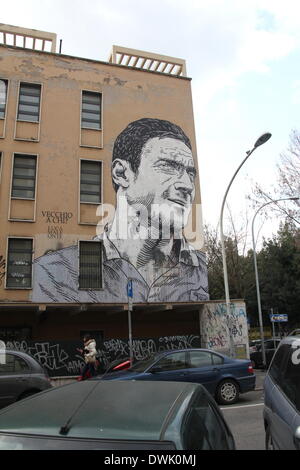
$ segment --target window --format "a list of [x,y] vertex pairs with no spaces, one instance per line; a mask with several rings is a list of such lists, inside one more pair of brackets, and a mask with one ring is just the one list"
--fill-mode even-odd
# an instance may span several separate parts
[[96,129],[101,130],[101,105],[102,97],[101,93],[84,91],[82,93],[82,100],[81,123],[81,128]]
[[212,365],[212,357],[211,353],[207,352],[202,352],[192,351],[188,354],[190,354],[190,367],[195,368],[203,367]]
[[185,352],[180,352],[178,353],[170,354],[161,359],[156,365],[155,363],[155,367],[158,366],[162,368],[162,370],[167,371],[174,370],[183,369],[187,368],[186,360],[186,356]]
[[289,351],[290,346],[287,344],[282,344],[279,348],[275,354],[274,358],[270,367],[269,373],[272,378],[276,383],[280,383],[282,380],[283,369],[284,367],[286,357]]
[[36,156],[30,155],[15,154],[14,159],[13,173],[12,188],[12,197],[28,199],[35,199],[36,168]]
[[0,363],[0,374],[14,373],[25,372],[25,371],[29,372],[30,368],[26,361],[22,358],[12,354],[7,353],[2,359]]
[[224,360],[221,356],[214,354],[212,354],[212,358],[214,366],[215,365],[220,365],[224,364]]
[[102,289],[102,242],[96,241],[79,241],[79,289]]
[[0,118],[3,119],[5,118],[6,112],[7,95],[8,81],[6,80],[0,79]]
[[280,386],[283,391],[299,412],[300,410],[300,365],[298,361],[293,360],[293,356],[296,350],[289,345],[290,353],[285,372],[284,371],[282,382]]
[[26,288],[31,288],[32,278],[32,263],[33,241],[32,239],[10,238],[8,241],[8,252],[7,275],[6,287],[11,288],[19,289]]
[[17,119],[22,121],[39,122],[40,112],[41,85],[25,83],[21,83],[20,86],[19,99],[18,114]]
[[198,396],[183,422],[183,438],[185,445],[185,449],[190,450],[228,450],[230,447],[228,442],[230,437],[224,424],[222,418],[209,402],[203,391]]
[[276,340],[269,340],[265,342],[265,349],[276,349],[280,343],[280,341]]
[[101,203],[101,177],[102,169],[102,162],[81,160],[80,190],[80,202],[87,203],[94,203],[98,204]]

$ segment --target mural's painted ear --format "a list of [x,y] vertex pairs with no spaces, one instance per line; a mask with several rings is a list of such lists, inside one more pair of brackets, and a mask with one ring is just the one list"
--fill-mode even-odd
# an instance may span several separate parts
[[115,159],[112,164],[112,178],[114,183],[120,187],[124,189],[128,188],[132,179],[134,175],[129,163],[125,160],[119,159]]

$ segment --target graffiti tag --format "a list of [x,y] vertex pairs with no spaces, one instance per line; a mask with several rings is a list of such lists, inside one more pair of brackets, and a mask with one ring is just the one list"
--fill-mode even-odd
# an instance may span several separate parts
[[[17,341],[13,341],[6,344],[7,349],[17,350],[25,352],[34,357],[48,372],[50,376],[62,376],[79,375],[84,365],[84,361],[81,355],[76,352],[78,347],[82,347],[80,342],[68,342],[64,341],[60,342],[42,341],[37,342]],[[200,336],[165,336],[165,337],[141,339],[134,339],[132,343],[133,347],[133,355],[135,360],[141,360],[146,359],[163,350],[173,350],[189,347],[200,347]],[[129,357],[130,351],[129,340],[121,339],[109,339],[103,343],[102,347],[97,350],[99,359],[103,367],[106,368],[115,360]]]

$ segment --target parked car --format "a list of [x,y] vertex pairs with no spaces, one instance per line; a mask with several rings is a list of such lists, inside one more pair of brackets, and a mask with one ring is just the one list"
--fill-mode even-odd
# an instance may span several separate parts
[[261,343],[261,340],[251,340],[253,341],[249,341],[249,349],[250,353],[258,351],[257,350],[257,345],[258,347]]
[[[276,338],[277,339],[269,339],[264,341],[265,350],[266,362],[266,366],[268,367],[281,340]],[[263,367],[263,363],[262,350],[261,343],[256,345],[256,351],[252,352],[250,352],[250,359],[252,363],[253,368],[258,368]]]
[[290,450],[295,449],[300,450],[300,335],[283,338],[274,356],[264,382],[264,409],[263,413],[266,439],[266,449],[273,449]]
[[124,358],[120,359],[117,359],[111,362],[107,368],[103,367],[103,373],[106,373],[118,371],[130,368],[131,364],[131,359],[129,358]]
[[119,450],[130,449],[157,450],[230,450],[235,449],[233,436],[219,408],[204,388],[199,384],[171,382],[109,381],[97,381],[87,380],[52,389],[6,408],[0,412],[0,450],[95,450],[99,449]]
[[128,369],[117,372],[109,373],[92,379],[97,380],[102,377],[106,380],[131,380],[178,381],[200,383],[209,391],[219,404],[233,404],[238,400],[239,394],[254,390],[256,377],[253,372],[251,361],[247,360],[232,359],[224,355],[210,350],[202,349],[184,349],[180,350],[171,350],[165,351],[154,357],[144,361],[140,361],[136,363]]
[[50,379],[47,373],[39,363],[31,356],[23,352],[6,350],[5,352],[1,351],[0,354],[0,408],[4,407],[14,402],[25,398],[31,395],[47,389],[51,387]]

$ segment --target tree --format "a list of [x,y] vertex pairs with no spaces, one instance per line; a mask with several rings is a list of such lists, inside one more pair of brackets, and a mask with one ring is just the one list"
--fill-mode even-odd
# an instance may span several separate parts
[[[229,235],[225,236],[224,242],[225,246],[229,288],[231,299],[244,299],[249,289],[249,286],[255,287],[252,277],[252,268],[250,265],[248,257],[245,255],[246,247],[245,239],[247,232],[244,225],[242,229],[236,229],[231,218],[231,229]],[[204,229],[206,241],[206,248],[208,272],[209,288],[210,298],[215,300],[220,299],[224,299],[225,295],[224,286],[223,266],[221,242],[218,239],[218,230],[206,225]]]
[[[261,300],[264,322],[266,326],[270,325],[268,316],[272,307],[275,313],[284,313],[289,315],[289,327],[300,326],[300,230],[291,222],[286,222],[281,225],[277,234],[270,239],[264,241],[262,249],[257,254]],[[252,325],[258,326],[258,315],[257,296],[252,249],[245,253],[240,251],[240,247],[244,245],[244,241],[240,232],[232,231],[230,236],[225,237],[225,243],[230,299],[245,298],[248,316]],[[218,231],[208,226],[205,226],[210,299],[215,300],[225,299],[221,243],[218,240]]]
[[[290,135],[290,140],[288,149],[280,155],[281,163],[278,167],[279,177],[278,181],[279,185],[279,193],[281,197],[300,197],[300,134],[298,130],[293,130]],[[299,220],[300,220],[300,200],[294,202],[293,216]]]
[[[280,154],[280,162],[277,166],[278,174],[276,186],[269,191],[267,189],[256,183],[254,187],[253,195],[248,197],[253,203],[257,207],[264,202],[273,201],[284,198],[295,198],[300,197],[300,131],[296,130],[291,130],[289,143],[286,151]],[[274,212],[280,212],[281,216],[284,212],[287,218],[292,219],[296,223],[300,224],[300,200],[293,200],[270,205],[267,210],[271,210]]]
[[269,312],[272,307],[275,312],[288,314],[289,318],[289,323],[291,326],[299,324],[300,320],[300,230],[296,228],[292,223],[281,224],[278,234],[270,240],[264,242],[263,248],[258,255],[258,267],[260,274],[260,287],[262,304]]

